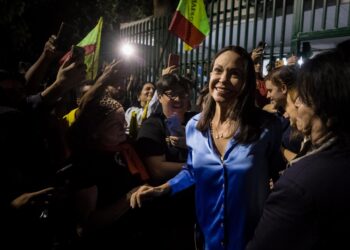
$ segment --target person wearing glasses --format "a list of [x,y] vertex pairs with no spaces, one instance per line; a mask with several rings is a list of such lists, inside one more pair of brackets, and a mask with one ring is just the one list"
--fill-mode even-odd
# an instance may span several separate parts
[[[153,185],[158,185],[170,179],[180,172],[186,160],[188,151],[185,140],[185,128],[186,120],[185,115],[189,108],[190,88],[191,84],[190,80],[174,73],[163,75],[156,84],[156,91],[162,112],[153,114],[143,122],[139,130],[136,142],[138,152],[142,159],[149,174],[150,178],[149,183]],[[153,203],[145,207],[145,214],[143,221],[146,228],[144,232],[145,239],[142,241],[152,249],[194,249],[193,233],[194,217],[194,206],[193,189],[188,191],[175,197],[167,197],[161,200],[157,203]]]
[[243,250],[247,242],[252,236],[263,209],[263,204],[270,190],[269,183],[270,177],[275,181],[278,177],[278,171],[286,166],[281,154],[280,147],[282,132],[281,124],[275,116],[262,110],[255,105],[255,97],[256,85],[253,61],[247,51],[238,46],[229,46],[222,49],[217,53],[212,61],[209,85],[209,95],[200,114],[194,116],[186,125],[186,139],[188,150],[187,162],[176,176],[159,186],[142,186],[130,196],[130,204],[132,208],[146,206],[147,200],[157,197],[172,197],[191,187],[195,188],[195,202],[197,222],[204,240],[204,249],[216,250],[220,249]]

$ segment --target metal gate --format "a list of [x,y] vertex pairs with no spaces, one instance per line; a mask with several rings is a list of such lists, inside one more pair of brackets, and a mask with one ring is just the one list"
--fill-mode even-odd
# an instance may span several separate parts
[[210,26],[210,33],[199,47],[189,52],[184,51],[182,42],[167,31],[172,17],[151,17],[131,23],[121,24],[120,38],[137,46],[138,56],[141,60],[134,72],[141,82],[157,80],[161,73],[161,69],[166,66],[167,57],[169,53],[176,53],[180,55],[180,68],[181,74],[185,75],[193,80],[195,84],[195,94],[208,81],[210,60],[215,53],[222,47],[232,44],[239,45],[245,48],[248,52],[255,48],[259,41],[265,41],[268,46],[265,50],[264,60],[271,61],[287,57],[292,53],[303,56],[307,56],[307,42],[311,40],[315,41],[319,39],[350,36],[350,11],[349,0],[317,0],[217,0],[207,1],[206,5]]

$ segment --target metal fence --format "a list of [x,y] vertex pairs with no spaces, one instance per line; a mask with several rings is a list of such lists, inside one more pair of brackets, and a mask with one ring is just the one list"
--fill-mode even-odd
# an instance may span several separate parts
[[120,38],[137,46],[140,63],[135,72],[141,82],[157,80],[161,73],[161,69],[166,67],[168,53],[176,53],[180,55],[180,72],[195,81],[195,94],[207,82],[209,75],[210,58],[222,47],[233,44],[242,46],[249,52],[261,41],[265,41],[268,46],[265,50],[264,58],[266,62],[287,57],[292,53],[305,56],[303,42],[331,37],[339,37],[350,36],[350,11],[349,0],[318,1],[312,0],[225,0],[207,1],[206,5],[210,26],[210,33],[199,47],[188,52],[184,52],[183,43],[167,31],[172,17],[150,17],[133,23],[121,24]]

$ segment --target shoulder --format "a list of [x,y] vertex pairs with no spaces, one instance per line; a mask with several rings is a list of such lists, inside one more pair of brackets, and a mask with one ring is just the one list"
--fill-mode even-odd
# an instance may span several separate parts
[[201,113],[200,113],[198,114],[197,114],[193,116],[192,117],[187,123],[186,126],[186,130],[191,129],[191,130],[196,128],[196,126],[200,118]]
[[164,126],[165,118],[162,114],[153,114],[145,120],[141,125],[139,133],[141,132],[142,135],[143,131],[147,131],[152,132],[165,129],[165,124]]
[[129,107],[125,112],[125,116],[127,121],[129,121],[131,118],[133,112],[136,112],[137,115],[138,113],[142,112],[142,109],[134,106],[133,107]]
[[197,128],[197,124],[200,118],[200,114],[201,116],[200,112],[199,114],[194,115],[188,122],[186,125],[186,141],[189,142],[193,136],[198,135],[196,134],[201,133]]
[[135,111],[136,113],[137,111],[137,113],[141,111],[142,109],[138,107],[132,106],[133,107],[129,107],[125,112],[126,116],[128,114],[130,114]]
[[259,109],[257,109],[256,112],[256,118],[261,128],[263,128],[282,129],[281,122],[281,121],[278,116],[274,113],[272,113]]
[[152,124],[152,125],[155,124],[163,124],[165,119],[165,116],[161,114],[155,113],[157,114],[153,114],[149,117],[143,122],[142,126]]
[[304,156],[291,162],[291,166],[287,169],[283,175],[285,178],[292,179],[300,185],[303,186],[312,188],[317,189],[323,188],[329,184],[334,184],[334,181],[345,184],[347,178],[344,172],[348,171],[348,163],[350,160],[350,148],[341,148],[337,146],[328,149],[317,153]]

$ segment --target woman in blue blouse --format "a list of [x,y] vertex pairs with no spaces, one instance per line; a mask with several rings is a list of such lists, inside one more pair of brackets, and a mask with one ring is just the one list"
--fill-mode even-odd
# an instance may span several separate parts
[[174,194],[195,184],[196,206],[197,219],[204,238],[204,249],[220,249],[241,250],[252,235],[254,229],[261,214],[264,201],[269,191],[269,178],[277,179],[279,170],[285,167],[279,148],[281,140],[281,127],[279,122],[271,115],[261,110],[255,106],[255,77],[253,63],[249,55],[243,48],[236,46],[228,46],[219,51],[215,56],[212,63],[209,85],[209,94],[202,112],[191,119],[186,126],[186,138],[189,151],[187,163],[179,174],[164,184],[157,187],[143,186],[133,193],[130,200],[131,207],[141,207],[144,201],[168,194]]

